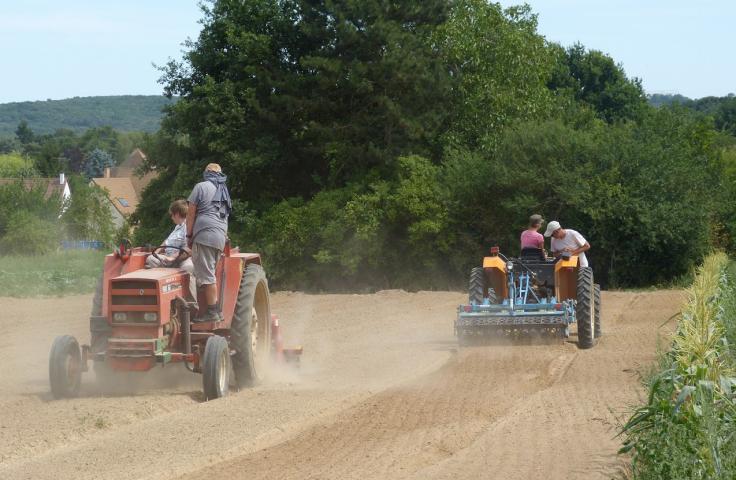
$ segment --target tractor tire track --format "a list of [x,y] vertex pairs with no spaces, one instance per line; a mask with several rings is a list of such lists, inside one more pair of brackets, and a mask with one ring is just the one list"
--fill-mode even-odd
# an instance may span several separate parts
[[[180,477],[184,480],[206,475],[239,478],[328,479],[389,478],[487,478],[530,479],[609,478],[621,470],[622,462],[616,455],[619,444],[615,438],[619,418],[627,413],[627,406],[640,394],[638,379],[629,372],[652,361],[657,334],[655,322],[641,320],[662,318],[665,307],[678,308],[679,292],[659,292],[649,295],[642,306],[640,295],[606,293],[603,322],[609,332],[593,350],[580,351],[573,344],[555,345],[476,347],[464,349],[440,370],[408,384],[385,391],[327,421],[305,431],[286,442]],[[640,302],[638,311],[630,307]]]
[[[207,475],[225,476],[237,471],[249,473],[247,478],[401,478],[402,471],[409,473],[447,458],[470,446],[486,428],[524,398],[559,381],[576,353],[561,353],[559,348],[541,345],[535,347],[535,365],[526,364],[524,357],[530,353],[528,349],[521,351],[512,346],[501,347],[490,352],[480,347],[465,350],[438,371],[416,381],[387,390],[340,414],[330,421],[311,428],[288,441],[223,465],[206,468]],[[202,471],[181,478],[195,478],[206,472]]]

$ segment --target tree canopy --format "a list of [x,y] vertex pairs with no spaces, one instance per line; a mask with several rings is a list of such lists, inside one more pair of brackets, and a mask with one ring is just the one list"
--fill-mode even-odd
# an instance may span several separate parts
[[[514,255],[518,250],[518,235],[532,212],[581,231],[593,246],[590,257],[601,282],[638,286],[682,275],[708,248],[732,245],[736,219],[724,206],[733,199],[734,158],[727,128],[716,129],[713,118],[675,107],[658,109],[648,105],[639,80],[627,77],[622,66],[611,57],[578,44],[566,48],[546,41],[537,31],[536,17],[528,6],[506,8],[481,0],[312,2],[304,0],[217,0],[203,7],[202,30],[179,61],[170,61],[161,73],[165,93],[181,98],[167,109],[160,133],[150,138],[145,150],[160,176],[145,193],[136,216],[138,242],[155,241],[168,229],[165,210],[171,199],[186,196],[208,162],[222,164],[235,202],[229,230],[234,243],[263,253],[274,285],[295,288],[407,287],[438,288],[458,285],[491,243]],[[730,125],[730,110],[724,107],[719,125]]]

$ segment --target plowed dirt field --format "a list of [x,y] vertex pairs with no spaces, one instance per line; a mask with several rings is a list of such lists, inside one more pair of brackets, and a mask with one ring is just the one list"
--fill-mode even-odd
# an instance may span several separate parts
[[371,295],[315,295],[280,293],[273,295],[273,310],[280,315],[287,343],[301,343],[306,351],[300,369],[275,368],[261,385],[213,402],[202,402],[201,377],[187,372],[178,364],[127,379],[116,396],[102,396],[91,373],[85,374],[80,398],[54,401],[48,392],[48,351],[55,335],[68,333],[87,343],[90,296],[27,300],[0,298],[0,479],[66,480],[103,479],[322,479],[465,478],[570,480],[612,478],[621,467],[616,436],[617,423],[643,395],[637,374],[654,361],[658,336],[670,330],[659,326],[678,310],[683,297],[680,291],[604,292],[602,314],[604,336],[593,350],[579,350],[573,341],[534,344],[457,347],[452,328],[456,305],[466,300],[462,293],[385,291]]

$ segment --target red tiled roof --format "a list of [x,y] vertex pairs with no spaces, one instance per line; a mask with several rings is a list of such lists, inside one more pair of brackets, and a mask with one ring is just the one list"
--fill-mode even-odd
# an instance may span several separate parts
[[93,178],[92,182],[106,190],[110,201],[113,205],[121,214],[126,215],[132,214],[138,206],[138,197],[132,184],[131,179],[127,177],[122,178]]
[[116,178],[129,177],[138,197],[142,195],[143,190],[147,187],[150,182],[157,177],[158,173],[155,171],[150,171],[141,176],[136,174],[136,170],[143,164],[147,157],[138,147],[118,166],[111,168],[111,177]]
[[[26,189],[30,190],[33,188],[40,188],[44,190],[44,198],[47,199],[56,194],[62,197],[66,183],[60,183],[58,177],[52,178],[35,178],[23,179],[22,182]],[[15,183],[20,180],[17,178],[0,178],[0,185],[6,185]]]

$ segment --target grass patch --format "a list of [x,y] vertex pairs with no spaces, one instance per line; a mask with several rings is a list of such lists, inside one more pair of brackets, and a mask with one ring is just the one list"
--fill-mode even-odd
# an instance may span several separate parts
[[106,252],[90,251],[63,251],[41,256],[0,256],[0,296],[13,297],[61,296],[94,292],[97,281],[101,273]]

